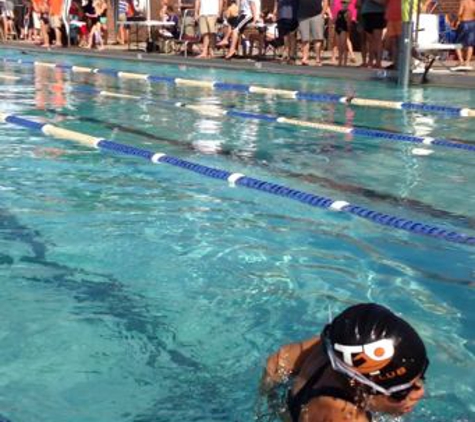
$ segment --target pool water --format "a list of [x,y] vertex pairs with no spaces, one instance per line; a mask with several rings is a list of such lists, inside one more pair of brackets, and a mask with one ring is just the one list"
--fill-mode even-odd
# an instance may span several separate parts
[[[11,422],[80,422],[251,421],[260,419],[257,389],[266,357],[283,344],[317,335],[329,316],[356,302],[375,301],[391,307],[418,328],[428,347],[431,361],[425,401],[404,421],[475,421],[473,398],[475,391],[475,249],[374,224],[354,216],[310,207],[260,192],[238,188],[166,165],[157,165],[99,151],[6,124],[0,124],[0,272],[0,416]],[[167,107],[153,100],[171,100],[321,121],[385,129],[426,136],[452,138],[475,143],[474,120],[438,115],[303,102],[287,99],[122,80],[103,75],[80,74],[33,66],[0,63],[0,73],[22,77],[15,81],[2,79],[0,112],[26,116],[71,129],[247,175],[475,236],[474,158],[471,152],[435,147],[432,156],[412,155],[413,145],[226,117],[205,117],[189,110]],[[15,57],[186,78],[221,81],[383,99],[413,101],[475,108],[475,90],[416,88],[403,92],[384,84],[218,70],[55,55],[28,55],[2,48],[0,57]],[[149,97],[140,101],[104,98],[76,90],[83,86]]]

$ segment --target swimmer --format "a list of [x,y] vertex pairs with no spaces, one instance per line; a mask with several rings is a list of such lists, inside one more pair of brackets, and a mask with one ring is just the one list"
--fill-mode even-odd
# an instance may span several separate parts
[[429,363],[423,341],[412,327],[385,307],[375,304],[359,304],[346,309],[324,328],[320,336],[302,342],[282,346],[279,351],[268,358],[261,385],[261,391],[269,400],[275,393],[277,387],[285,382],[290,383],[287,399],[287,408],[284,414],[281,413],[282,420],[296,422],[370,422],[372,412],[380,412],[396,416],[404,415],[412,411],[424,394],[424,376]]

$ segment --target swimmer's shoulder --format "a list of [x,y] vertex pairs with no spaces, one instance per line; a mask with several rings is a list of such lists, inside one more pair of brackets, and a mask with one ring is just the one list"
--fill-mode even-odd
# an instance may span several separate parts
[[[313,347],[320,343],[320,337],[317,336],[300,342],[288,344],[283,346],[275,353],[270,356],[267,361],[267,371],[270,376],[284,373],[288,375],[296,372],[307,355],[309,354]],[[278,375],[277,378],[281,378]]]

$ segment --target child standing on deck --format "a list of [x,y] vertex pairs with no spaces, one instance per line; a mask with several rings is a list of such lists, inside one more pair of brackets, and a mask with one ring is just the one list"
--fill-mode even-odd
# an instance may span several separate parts
[[341,10],[337,14],[335,21],[335,31],[337,43],[338,53],[338,66],[347,66],[348,60],[348,44],[349,30],[351,23],[350,15],[348,9],[348,1],[343,1]]

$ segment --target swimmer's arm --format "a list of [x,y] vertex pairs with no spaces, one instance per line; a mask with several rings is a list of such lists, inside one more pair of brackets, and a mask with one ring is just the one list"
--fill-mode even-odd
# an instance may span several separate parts
[[275,353],[268,358],[266,368],[263,379],[263,383],[271,387],[283,381],[291,374],[298,371],[305,357],[313,346],[320,342],[320,337],[315,337],[299,343],[294,343],[283,346]]

